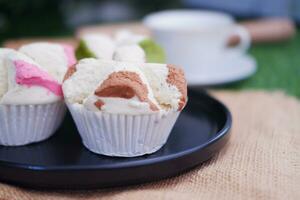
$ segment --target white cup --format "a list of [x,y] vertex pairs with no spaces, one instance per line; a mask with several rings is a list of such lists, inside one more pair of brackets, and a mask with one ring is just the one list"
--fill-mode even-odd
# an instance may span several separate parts
[[[223,65],[215,65],[217,60],[220,64],[225,58],[240,56],[246,52],[250,45],[250,38],[249,34],[245,28],[236,24],[234,20],[230,15],[220,12],[196,10],[170,10],[154,13],[149,15],[144,18],[143,22],[151,30],[155,40],[166,50],[167,58],[167,62],[180,65],[185,69],[187,76],[197,73],[204,73],[210,70],[212,65],[221,67]],[[229,47],[228,45],[229,38],[233,35],[239,36],[240,40],[239,44],[233,47]]]

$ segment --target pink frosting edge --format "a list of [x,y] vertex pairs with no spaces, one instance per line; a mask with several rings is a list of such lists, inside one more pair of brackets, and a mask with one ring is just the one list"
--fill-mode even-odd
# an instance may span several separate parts
[[62,88],[61,84],[51,77],[47,72],[40,69],[36,66],[30,63],[26,62],[22,60],[15,60],[14,63],[16,70],[16,75],[15,79],[17,83],[18,84],[23,85],[27,85],[28,87],[35,86],[39,86],[43,87],[47,89],[53,93],[58,96],[63,96]]
[[70,45],[66,44],[61,44],[62,48],[63,47],[65,55],[66,55],[68,62],[68,67],[72,66],[73,65],[77,62],[75,55],[75,53],[73,52],[75,52],[74,48]]

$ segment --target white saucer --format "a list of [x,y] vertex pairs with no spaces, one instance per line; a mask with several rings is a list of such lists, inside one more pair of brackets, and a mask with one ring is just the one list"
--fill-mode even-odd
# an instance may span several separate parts
[[194,73],[185,72],[187,80],[189,86],[195,86],[208,85],[212,86],[215,85],[219,85],[233,82],[245,79],[253,75],[256,71],[257,67],[255,59],[249,55],[242,55],[242,56],[220,60],[217,59],[206,65],[210,66],[208,70],[201,67],[196,71],[192,72]]

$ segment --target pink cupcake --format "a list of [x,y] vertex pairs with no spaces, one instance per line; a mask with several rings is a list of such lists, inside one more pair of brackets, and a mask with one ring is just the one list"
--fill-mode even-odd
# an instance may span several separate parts
[[10,146],[23,145],[44,140],[51,136],[56,130],[62,122],[65,112],[65,107],[63,99],[63,95],[61,85],[63,77],[69,66],[75,63],[74,53],[71,47],[48,43],[32,43],[34,44],[24,45],[17,51],[9,49],[0,49],[0,132],[0,144]]

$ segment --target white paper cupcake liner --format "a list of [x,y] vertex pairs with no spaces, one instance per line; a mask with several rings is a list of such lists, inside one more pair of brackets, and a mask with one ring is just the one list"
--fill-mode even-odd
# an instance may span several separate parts
[[12,146],[23,145],[44,140],[51,136],[57,129],[61,123],[64,117],[66,108],[63,100],[58,102],[49,104],[31,105],[0,105],[0,145]]
[[130,157],[138,156],[152,153],[160,149],[165,144],[178,117],[180,112],[170,112],[165,114],[157,113],[153,114],[137,115],[116,114],[112,114],[100,112],[95,112],[85,109],[82,105],[76,104],[68,105],[68,106],[82,139],[84,145],[91,151],[95,153],[111,156]]

